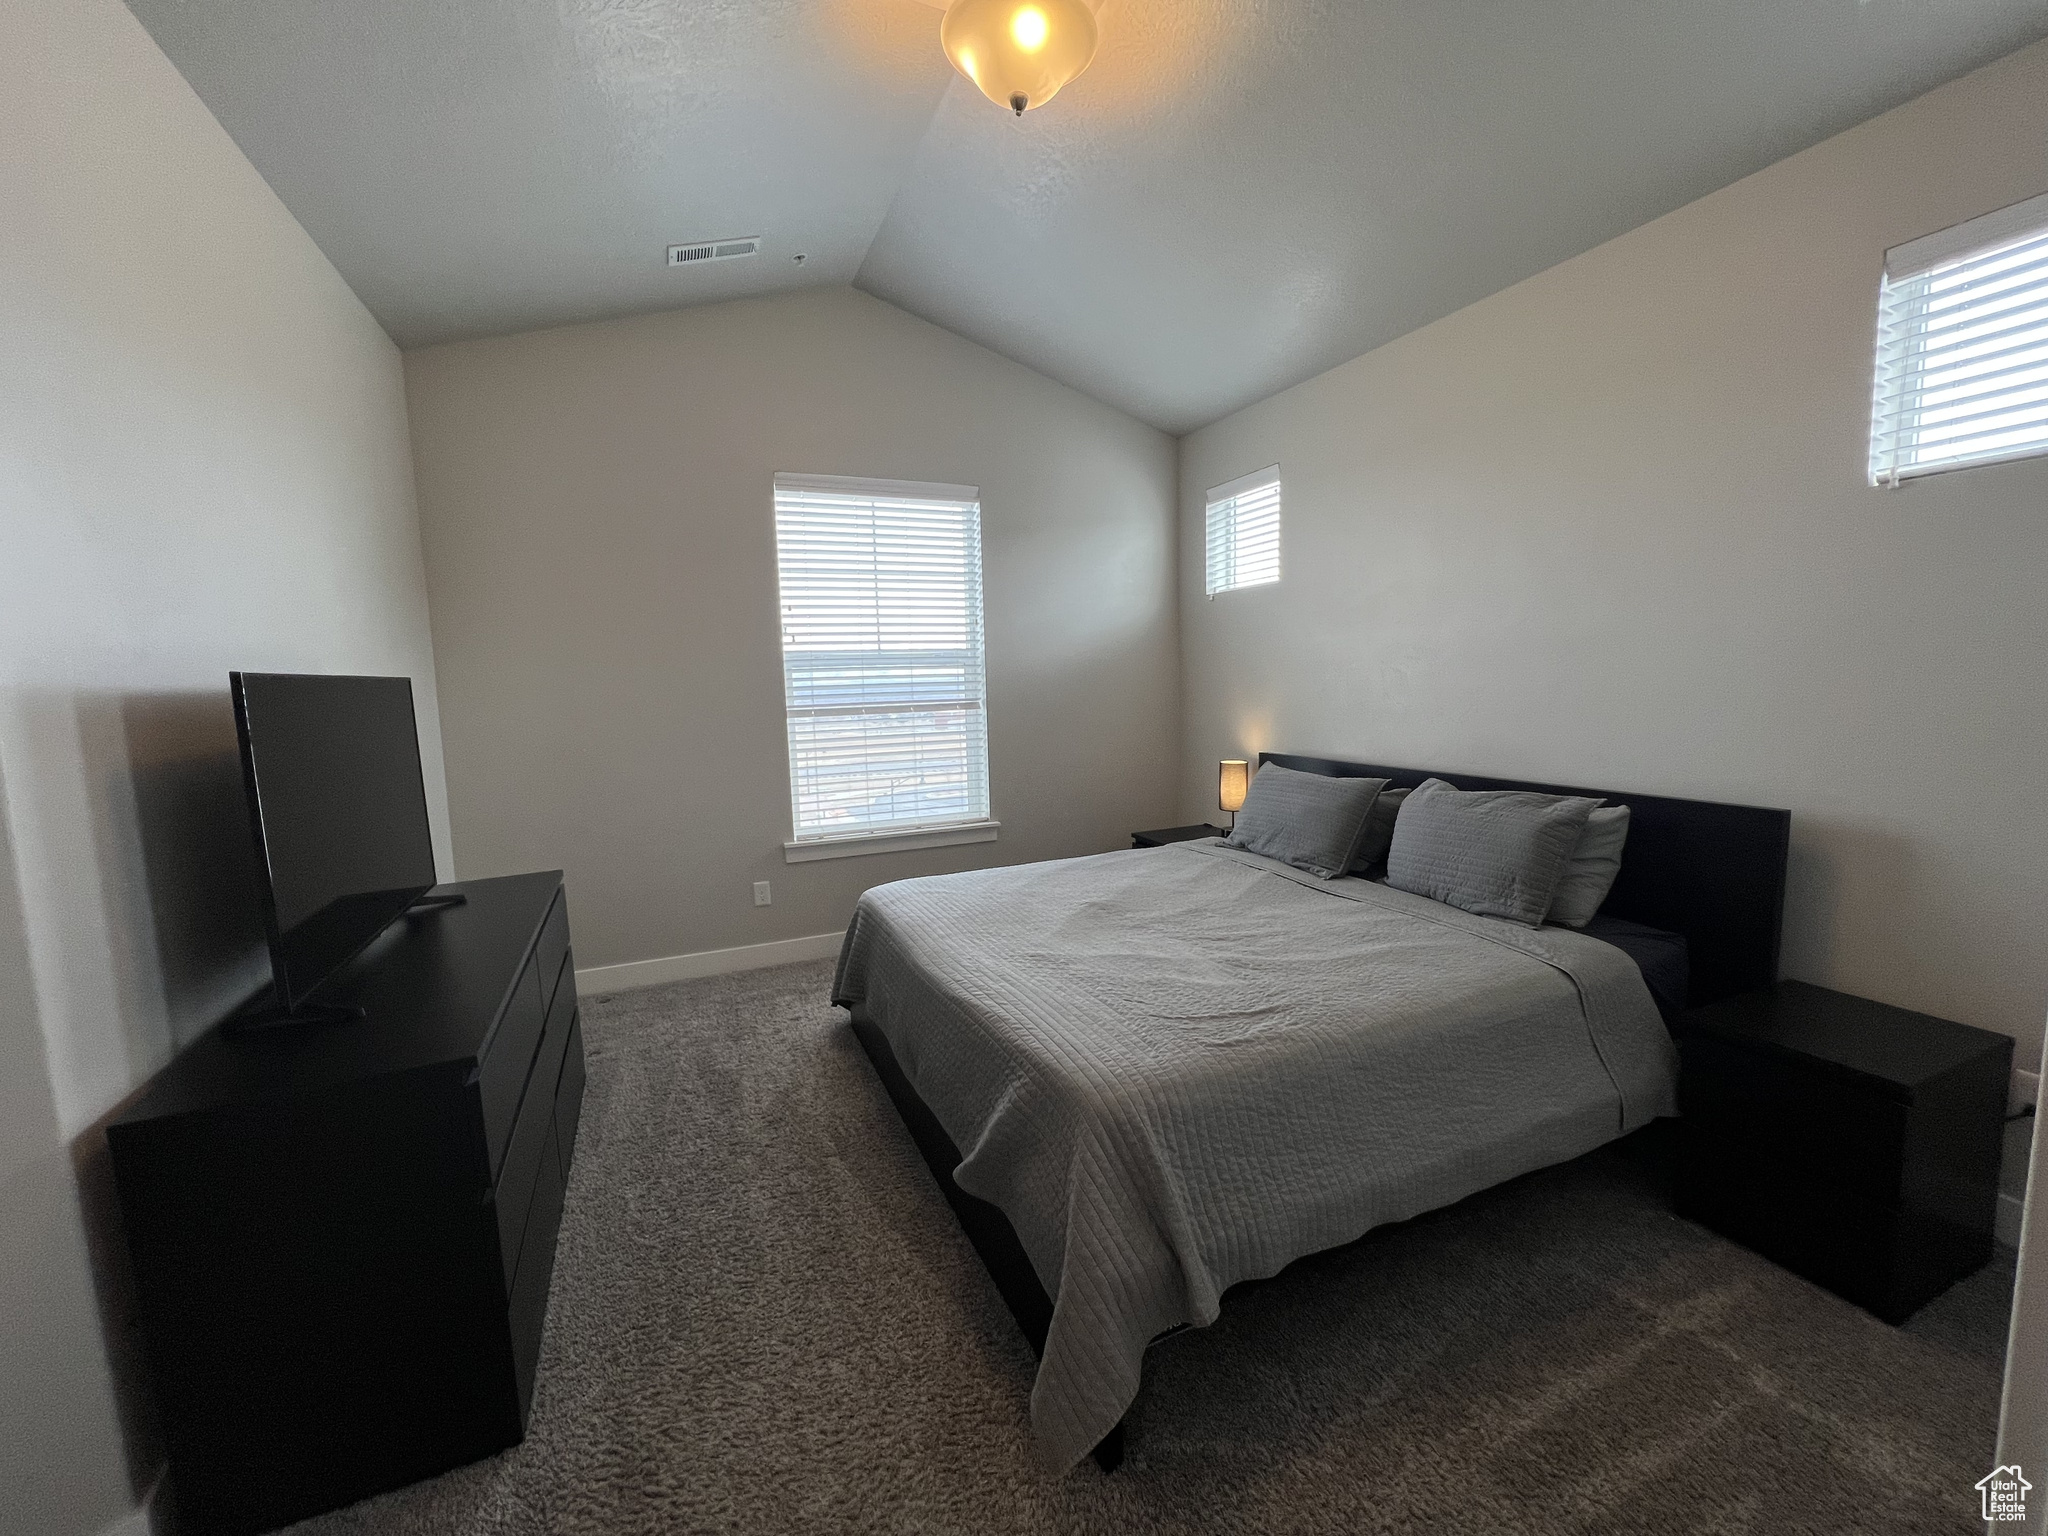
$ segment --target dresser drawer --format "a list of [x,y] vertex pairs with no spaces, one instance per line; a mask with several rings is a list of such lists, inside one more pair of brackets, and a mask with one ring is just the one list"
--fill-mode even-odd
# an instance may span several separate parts
[[1763,1170],[1796,1170],[1802,1178],[1885,1206],[1900,1204],[1912,1106],[1854,1078],[1835,1075],[1796,1059],[1763,1061],[1713,1039],[1685,1040],[1679,1092],[1682,1140],[1705,1155],[1742,1161]]
[[1700,1222],[1893,1323],[1899,1323],[1944,1287],[1983,1264],[1991,1255],[1992,1234],[1935,1213],[1872,1200],[1757,1156],[1751,1149],[1696,1132],[1682,1144],[1676,1189],[1678,1214]]
[[553,980],[550,1007],[550,1019],[557,1013],[567,1018],[575,1013],[578,997],[576,989],[573,950],[565,950],[557,964],[557,971]]
[[1676,1194],[1678,1214],[1711,1227],[1785,1267],[1881,1315],[1887,1311],[1902,1212],[1795,1173],[1744,1148],[1695,1134],[1681,1152]]
[[545,1003],[552,1005],[553,993],[571,942],[566,911],[566,886],[557,893],[537,945],[537,953]]
[[546,1013],[535,959],[528,957],[479,1065],[479,1086],[493,1178],[499,1177],[521,1100],[541,1036]]
[[[560,967],[561,975],[548,1016],[545,1034],[537,1059],[529,1096],[544,1112],[551,1115],[571,1035],[577,1024],[577,998],[573,976],[573,954],[565,954]],[[566,1149],[562,1149],[562,1166],[566,1170]]]
[[564,1188],[551,1130],[535,1181],[532,1199],[524,1225],[524,1238],[509,1303],[509,1321],[522,1427],[527,1419],[544,1326],[546,1307],[562,1208]]
[[543,1108],[540,1095],[529,1089],[492,1198],[496,1207],[504,1283],[509,1294],[515,1277],[526,1221],[526,1213],[532,1201],[536,1179],[552,1132],[552,1103]]
[[567,1012],[560,1005],[550,1011],[523,1096],[509,1149],[502,1166],[495,1195],[505,1278],[508,1288],[512,1285],[537,1172],[543,1160],[555,1117],[555,1104],[564,1052],[574,1022],[573,985]]
[[565,1178],[573,1155],[586,1076],[579,1015],[572,1020],[555,1101],[555,1112],[557,1144],[562,1161]]

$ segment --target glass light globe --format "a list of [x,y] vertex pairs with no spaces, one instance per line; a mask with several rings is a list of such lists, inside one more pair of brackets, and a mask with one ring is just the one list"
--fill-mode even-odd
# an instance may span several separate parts
[[1098,36],[1095,16],[1085,0],[952,0],[941,23],[941,43],[952,63],[992,101],[1019,114],[1042,105],[1087,67],[1095,50]]

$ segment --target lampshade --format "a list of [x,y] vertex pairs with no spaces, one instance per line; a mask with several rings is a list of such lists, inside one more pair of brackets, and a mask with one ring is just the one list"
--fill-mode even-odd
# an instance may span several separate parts
[[941,24],[941,44],[952,63],[992,101],[1019,114],[1042,105],[1087,67],[1098,43],[1095,16],[1085,0],[952,0]]
[[1233,814],[1242,808],[1246,795],[1249,775],[1247,762],[1240,760],[1222,760],[1219,766],[1219,804],[1222,809]]

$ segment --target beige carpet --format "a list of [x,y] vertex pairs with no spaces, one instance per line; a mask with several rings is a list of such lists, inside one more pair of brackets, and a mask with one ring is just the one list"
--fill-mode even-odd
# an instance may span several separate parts
[[1608,1150],[1296,1266],[1275,1282],[1233,1294],[1219,1323],[1154,1348],[1121,1472],[1045,1476],[1028,1455],[1026,1405],[1034,1363],[826,992],[830,966],[820,963],[677,985],[585,1005],[590,1073],[529,1439],[505,1455],[304,1525],[306,1533],[983,1532],[1977,1532],[1973,1483],[1991,1467],[2009,1268],[1994,1266],[1897,1331],[1667,1212],[1652,1164]]

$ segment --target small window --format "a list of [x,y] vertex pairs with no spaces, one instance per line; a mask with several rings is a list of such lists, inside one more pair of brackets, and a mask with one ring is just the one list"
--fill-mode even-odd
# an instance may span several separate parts
[[1888,251],[1879,305],[1870,459],[1870,483],[1890,486],[1932,472],[2048,454],[2048,196],[2042,196]]
[[793,815],[793,859],[804,846],[848,838],[868,840],[978,824],[990,838],[978,489],[971,487],[778,474],[774,481],[782,646]]
[[1278,465],[1210,490],[1207,499],[1206,593],[1212,597],[1220,592],[1276,582],[1280,579],[1281,478]]

